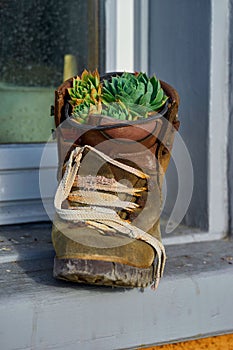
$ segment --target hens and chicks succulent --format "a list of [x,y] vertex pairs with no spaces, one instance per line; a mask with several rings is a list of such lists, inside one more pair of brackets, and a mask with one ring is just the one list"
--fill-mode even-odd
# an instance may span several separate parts
[[123,120],[134,121],[143,118],[147,118],[153,113],[160,110],[164,105],[168,99],[163,90],[158,79],[154,75],[150,78],[144,73],[130,73],[124,72],[123,74],[114,76],[109,80],[105,80],[101,81],[98,71],[90,72],[85,69],[80,78],[79,76],[73,78],[73,85],[68,91],[70,98],[69,102],[72,106],[72,115],[79,123],[86,123],[89,115],[104,115]]

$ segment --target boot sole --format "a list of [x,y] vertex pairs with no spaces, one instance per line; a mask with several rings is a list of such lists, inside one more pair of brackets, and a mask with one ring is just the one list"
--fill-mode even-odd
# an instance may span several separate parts
[[97,260],[71,259],[60,259],[55,257],[53,274],[55,278],[79,283],[119,287],[133,288],[134,287],[146,287],[153,282],[154,266],[147,268],[139,268],[123,264],[105,261]]

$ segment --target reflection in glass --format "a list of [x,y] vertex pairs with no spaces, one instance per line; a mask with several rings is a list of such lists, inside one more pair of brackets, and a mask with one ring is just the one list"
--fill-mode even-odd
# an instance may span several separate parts
[[49,116],[50,106],[53,102],[54,96],[54,88],[62,83],[64,75],[64,60],[67,55],[71,55],[74,64],[68,72],[75,74],[80,73],[84,68],[93,69],[97,67],[100,71],[104,71],[104,1],[84,0],[49,0],[0,0],[0,90],[0,143],[19,142],[31,142],[46,141],[53,126],[53,120]]

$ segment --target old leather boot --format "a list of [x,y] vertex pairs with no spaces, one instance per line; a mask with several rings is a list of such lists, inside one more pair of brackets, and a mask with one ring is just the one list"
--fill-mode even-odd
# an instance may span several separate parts
[[89,125],[80,125],[66,118],[67,114],[67,88],[73,83],[71,78],[60,86],[55,94],[55,118],[57,129],[60,174],[59,178],[60,182],[55,199],[55,205],[57,214],[54,223],[52,233],[53,244],[56,252],[54,267],[54,276],[61,279],[90,284],[132,287],[145,287],[149,284],[156,288],[162,275],[166,257],[164,248],[161,242],[160,226],[159,221],[161,206],[161,193],[163,177],[168,165],[175,132],[179,126],[177,118],[179,99],[177,92],[170,86],[162,81],[161,84],[169,100],[166,113],[161,117],[157,115],[139,122],[134,122],[128,125],[108,117],[89,116]]

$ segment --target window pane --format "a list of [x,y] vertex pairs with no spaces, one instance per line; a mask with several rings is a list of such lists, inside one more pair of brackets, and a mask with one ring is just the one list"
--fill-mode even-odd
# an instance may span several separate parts
[[84,68],[93,69],[97,68],[102,72],[104,68],[104,1],[90,0],[86,1],[80,0],[65,1],[61,0],[19,0],[4,1],[0,2],[0,40],[1,44],[0,57],[0,119],[1,123],[0,136],[0,143],[31,142],[41,142],[46,141],[53,126],[53,118],[49,117],[51,105],[54,99],[54,88],[61,84],[64,79],[81,72]]

